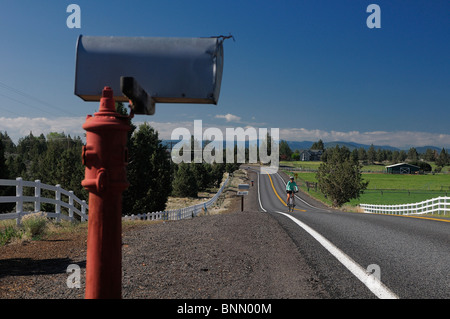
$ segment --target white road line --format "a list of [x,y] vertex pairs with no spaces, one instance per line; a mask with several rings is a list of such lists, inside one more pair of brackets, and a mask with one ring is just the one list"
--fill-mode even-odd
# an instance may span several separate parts
[[259,172],[256,172],[258,177],[257,184],[258,182],[258,198],[261,209],[265,212],[266,212],[268,211],[264,209],[261,202],[260,193],[260,179],[259,175],[260,176]]
[[276,212],[293,220],[296,224],[302,228],[312,236],[325,248],[336,258],[354,275],[374,293],[378,298],[383,299],[398,299],[399,297],[388,288],[376,277],[370,274],[362,267],[334,245],[324,237],[313,229],[297,219],[290,215],[280,212]]
[[[321,244],[326,249],[356,277],[373,293],[380,299],[399,299],[399,297],[388,288],[375,276],[366,272],[366,270],[319,233],[307,225],[292,216],[282,212],[276,212],[289,218],[302,228]],[[258,198],[261,209],[265,212],[267,212],[262,205],[260,197],[260,185],[259,174],[257,171],[258,179]]]

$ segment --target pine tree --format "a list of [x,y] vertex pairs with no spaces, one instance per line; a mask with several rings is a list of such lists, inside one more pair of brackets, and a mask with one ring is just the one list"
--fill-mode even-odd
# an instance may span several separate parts
[[314,142],[310,148],[312,150],[320,150],[324,151],[325,149],[323,141],[320,138],[318,142]]
[[158,137],[158,132],[153,129],[149,124],[143,123],[134,133],[130,140],[129,147],[129,163],[127,167],[127,178],[130,184],[129,188],[123,193],[123,215],[136,214],[149,212],[164,211],[168,197],[171,192],[171,179],[172,169],[170,160],[170,156],[166,148],[162,145],[161,141]]
[[[5,152],[5,148],[3,143],[1,139],[0,141],[0,179],[8,179],[9,175],[8,167],[6,166],[6,162],[4,154]],[[1,187],[0,190],[0,196],[13,196],[14,194],[14,188],[12,187]],[[0,213],[3,213],[8,212],[13,209],[15,203],[0,203]]]
[[367,152],[367,159],[370,164],[373,164],[375,162],[376,158],[376,152],[375,148],[373,144],[372,143],[368,151]]
[[191,169],[189,164],[183,162],[178,165],[178,169],[174,177],[172,185],[173,189],[173,195],[177,197],[198,197],[198,189],[197,182]]
[[5,130],[4,134],[3,132],[0,132],[0,139],[3,143],[4,147],[4,151],[6,155],[8,153],[11,154],[16,152],[16,146],[9,136]]
[[211,166],[211,174],[212,182],[213,186],[219,187],[221,183],[223,178],[223,174],[225,173],[225,164],[221,163],[213,163]]
[[293,153],[287,142],[281,139],[279,147],[279,152],[280,160],[291,160],[292,154]]
[[449,164],[449,162],[450,162],[446,151],[445,148],[443,148],[440,153],[435,162],[437,166],[443,167]]
[[322,193],[332,200],[334,206],[339,207],[353,198],[359,198],[360,194],[367,188],[368,182],[362,181],[361,168],[363,167],[358,163],[351,160],[349,150],[344,147],[340,149],[338,145],[336,148],[328,150],[327,161],[321,164],[316,175],[318,182],[318,186]]
[[413,147],[411,147],[408,152],[407,158],[411,161],[417,161],[418,159],[418,154],[417,150]]
[[212,177],[210,173],[207,168],[208,163],[197,163],[191,162],[190,166],[192,166],[190,168],[193,173],[196,180],[197,186],[198,191],[203,191],[210,187],[211,183]]
[[363,162],[365,162],[367,159],[367,154],[366,150],[362,147],[361,146],[358,150],[358,159]]

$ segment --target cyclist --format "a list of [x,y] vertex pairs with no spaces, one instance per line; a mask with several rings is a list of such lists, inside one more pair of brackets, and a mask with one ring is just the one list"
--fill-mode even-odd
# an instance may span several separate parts
[[294,196],[294,192],[298,192],[298,187],[295,181],[293,176],[290,176],[290,180],[286,185],[287,199],[286,204],[290,203],[289,202],[289,198],[292,196]]

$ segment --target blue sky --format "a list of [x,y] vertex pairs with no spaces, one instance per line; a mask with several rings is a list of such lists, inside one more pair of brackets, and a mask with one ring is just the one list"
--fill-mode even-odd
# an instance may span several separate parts
[[[280,138],[290,140],[333,141],[338,140],[402,147],[431,145],[450,148],[450,4],[449,0],[369,1],[358,0],[234,1],[196,0],[114,1],[48,0],[44,1],[2,0],[0,6],[0,131],[5,131],[16,140],[32,131],[37,134],[55,131],[83,135],[81,127],[87,114],[93,114],[98,108],[98,103],[83,101],[74,94],[75,45],[78,35],[152,36],[165,37],[199,37],[232,34],[236,39],[224,41],[225,63],[220,99],[217,106],[157,104],[155,116],[135,116],[134,123],[147,121],[159,131],[162,138],[170,138],[171,131],[177,127],[192,128],[194,120],[203,120],[203,127],[245,127],[280,128]],[[81,29],[68,29],[66,7],[73,2],[81,7]],[[379,4],[381,11],[381,29],[368,29],[366,7],[372,3]]]

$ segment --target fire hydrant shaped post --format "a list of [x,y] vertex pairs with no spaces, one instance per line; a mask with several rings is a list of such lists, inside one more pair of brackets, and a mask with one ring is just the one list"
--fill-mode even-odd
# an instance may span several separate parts
[[83,127],[86,131],[86,144],[83,148],[82,157],[85,168],[85,178],[81,183],[89,192],[89,207],[88,230],[86,276],[86,288],[85,297],[89,299],[108,299],[121,298],[122,257],[121,246],[122,193],[129,185],[126,176],[126,166],[128,161],[127,136],[130,129],[128,117],[119,115],[115,109],[115,102],[111,88],[105,87],[102,93],[99,111],[92,116],[88,115]]

